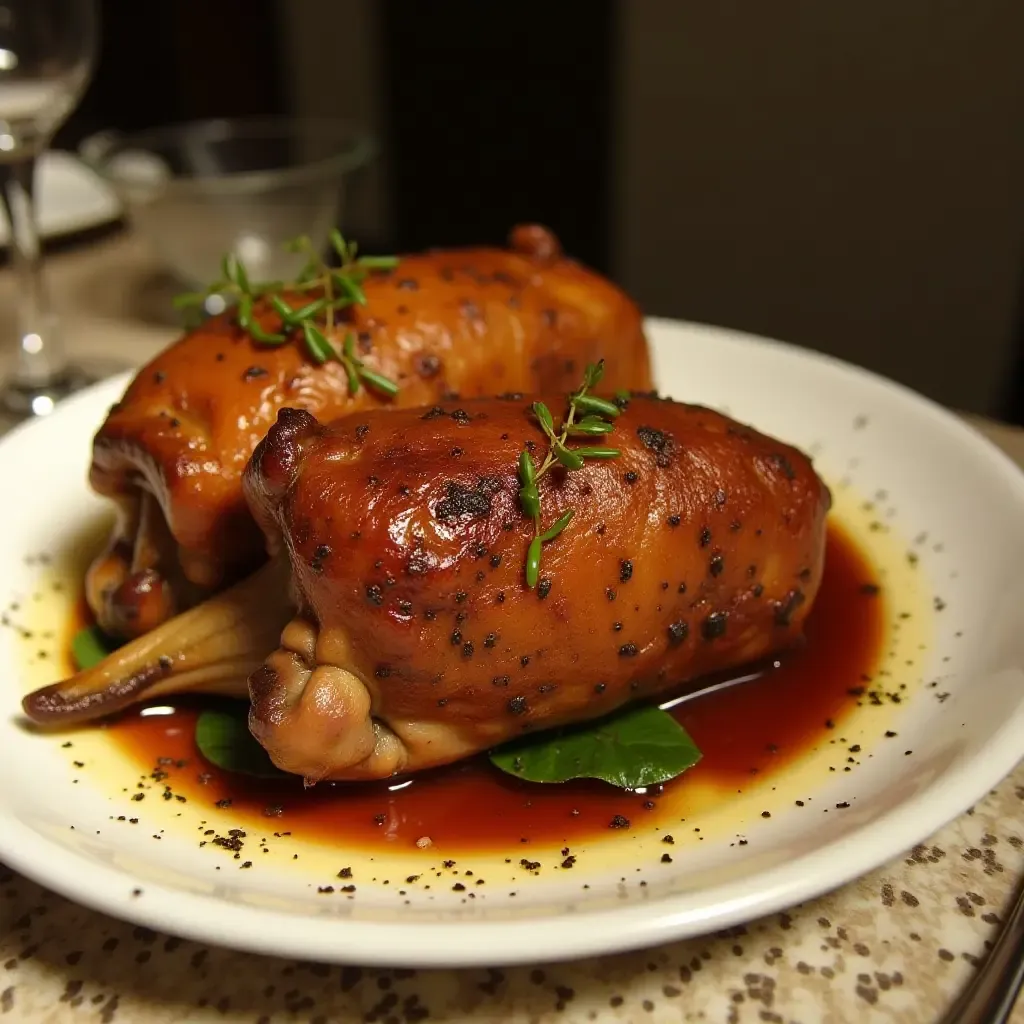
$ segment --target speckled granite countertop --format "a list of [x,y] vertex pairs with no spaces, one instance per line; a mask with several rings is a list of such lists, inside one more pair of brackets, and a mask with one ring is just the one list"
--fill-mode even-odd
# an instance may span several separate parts
[[[146,1024],[217,1021],[403,1024],[416,1021],[533,1022],[621,1021],[798,1022],[927,1022],[939,1018],[984,955],[1024,869],[1024,765],[973,810],[897,861],[830,896],[724,933],[632,954],[533,968],[454,971],[362,970],[267,958],[206,947],[118,922],[57,897],[0,865],[0,1020],[57,1024],[87,1022]],[[118,274],[100,274],[103,265],[140,262],[132,241],[123,237],[56,262],[54,286],[70,308],[69,331],[81,353],[139,361],[167,338],[167,328],[142,328],[118,294],[103,289]],[[1024,466],[1024,432],[983,423],[982,429]],[[1024,1002],[1011,1020],[1024,1024]],[[0,300],[11,283],[1,276]]]

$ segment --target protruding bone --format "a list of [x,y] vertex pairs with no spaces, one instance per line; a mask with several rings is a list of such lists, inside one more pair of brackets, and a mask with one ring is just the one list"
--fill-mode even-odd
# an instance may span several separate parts
[[247,677],[261,666],[266,655],[278,645],[280,634],[292,614],[287,563],[276,559],[242,582],[123,646],[95,666],[59,682],[35,691],[22,700],[25,713],[34,721],[44,724],[75,724],[107,715],[141,700],[188,692],[213,693],[241,697],[248,695]]

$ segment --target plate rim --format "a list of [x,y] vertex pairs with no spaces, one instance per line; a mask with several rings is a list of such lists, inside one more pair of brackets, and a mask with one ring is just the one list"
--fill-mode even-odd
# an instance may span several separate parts
[[[793,860],[758,872],[756,890],[748,877],[713,886],[699,893],[676,894],[622,906],[587,911],[585,904],[572,914],[540,914],[519,920],[376,922],[257,908],[140,879],[123,870],[90,862],[88,886],[81,883],[81,859],[72,851],[18,820],[0,806],[0,860],[23,875],[79,904],[127,921],[194,940],[259,954],[380,967],[461,968],[546,962],[625,952],[701,935],[783,910],[836,889],[883,865],[960,815],[1009,774],[1024,756],[1024,695],[988,743],[984,760],[975,758],[958,765],[874,821]],[[833,356],[750,333],[691,322],[648,317],[646,328],[776,349],[790,357],[814,361],[884,391],[978,454],[1010,488],[1008,498],[1024,510],[1024,470],[984,435],[952,411],[905,386]],[[91,403],[132,376],[130,371],[102,381],[62,403],[54,415]],[[0,451],[6,451],[35,426],[23,423],[0,441]]]

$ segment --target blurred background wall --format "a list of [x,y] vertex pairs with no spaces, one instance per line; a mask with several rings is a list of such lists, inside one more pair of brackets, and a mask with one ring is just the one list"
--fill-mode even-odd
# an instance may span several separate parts
[[1024,420],[1020,315],[1024,190],[1024,5],[1018,0],[869,0],[847,3],[662,0],[524,0],[513,6],[462,0],[197,0],[135,5],[105,0],[106,40],[96,82],[61,141],[99,126],[137,127],[193,117],[284,112],[346,116],[366,124],[381,140],[381,157],[346,216],[346,228],[372,246],[395,249],[500,240],[513,220],[536,219],[551,224],[574,254],[621,280],[650,313],[701,320],[764,333],[839,356],[894,377],[947,404]]

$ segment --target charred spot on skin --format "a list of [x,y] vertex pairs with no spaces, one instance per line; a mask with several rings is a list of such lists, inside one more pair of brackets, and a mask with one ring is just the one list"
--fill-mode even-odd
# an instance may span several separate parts
[[377,666],[375,669],[374,674],[376,678],[381,679],[389,678],[392,674],[392,670],[390,666],[383,664]]
[[521,715],[527,712],[527,700],[525,696],[519,695],[509,700],[507,706],[510,713],[517,716]]
[[601,694],[605,692],[606,688],[606,684],[604,682],[595,684],[594,689],[594,694]]
[[752,593],[753,597],[758,598],[762,596],[764,589],[763,585],[757,584],[753,589]]
[[620,657],[635,657],[639,652],[637,646],[633,643],[627,643],[620,646],[618,653]]
[[805,602],[805,596],[801,590],[795,589],[789,591],[781,602],[774,602],[774,619],[776,626],[787,627],[791,624],[793,613]]
[[678,527],[681,521],[681,517],[677,514],[673,514],[668,517],[667,522],[670,528],[674,528]]
[[631,825],[629,819],[620,814],[616,814],[611,820],[609,824],[609,828],[614,829],[622,829],[627,828]]
[[880,592],[881,588],[877,584],[871,583],[866,583],[861,585],[860,589],[860,593],[866,596],[877,596]]
[[705,619],[702,624],[701,629],[702,636],[705,640],[710,641],[724,636],[727,627],[728,617],[728,613],[723,611],[711,612]]
[[473,655],[475,650],[474,645],[470,640],[463,644],[462,655],[465,658],[471,658]]
[[689,634],[689,627],[687,622],[680,620],[669,625],[667,631],[670,644],[676,646],[685,642]]
[[709,562],[709,574],[714,578],[720,576],[724,569],[724,557],[721,552],[715,552],[712,556]]
[[557,684],[551,683],[545,683],[538,686],[537,689],[538,694],[546,694],[553,691],[557,688]]
[[550,593],[552,582],[549,578],[543,578],[538,582],[537,589],[537,595],[539,600],[544,600]]
[[263,377],[268,376],[269,372],[266,368],[256,365],[248,367],[243,374],[243,381],[249,381]]
[[496,489],[493,481],[482,479],[471,489],[456,481],[449,481],[446,485],[446,497],[437,504],[434,512],[435,518],[442,522],[463,517],[476,518],[487,516],[492,510],[492,499]]
[[615,590],[611,588],[606,588],[605,594],[608,601],[614,601],[617,595]]
[[639,426],[636,432],[638,437],[645,448],[654,454],[656,466],[664,469],[670,465],[675,446],[671,436],[655,428],[647,426]]
[[507,687],[510,682],[510,677],[507,675],[502,675],[492,678],[492,685],[498,687]]
[[355,433],[356,440],[360,443],[364,441],[370,430],[370,426],[367,424],[361,424],[356,426]]
[[625,482],[629,485],[633,485],[638,479],[638,474],[632,470],[625,473],[623,478]]
[[485,648],[490,649],[494,648],[497,642],[498,637],[495,633],[490,633],[485,637],[484,644]]
[[163,383],[166,378],[166,374],[163,370],[154,371],[153,378],[154,383],[159,384]]
[[368,601],[372,604],[378,607],[383,604],[383,592],[381,588],[378,584],[367,584],[365,587],[365,594]]
[[456,629],[450,636],[450,641],[451,645],[456,646],[460,645],[462,642],[462,635],[460,630]]
[[501,565],[502,555],[500,554],[493,554],[490,559],[490,564],[492,568],[497,568]]
[[465,591],[457,591],[454,596],[456,603],[462,603],[466,600],[468,595]]
[[631,560],[625,559],[620,561],[620,569],[619,578],[620,582],[624,583],[629,581],[633,574],[633,566]]
[[404,616],[411,616],[413,611],[413,604],[407,600],[400,600],[398,603],[399,612]]
[[322,544],[315,547],[313,558],[310,564],[311,571],[319,576],[323,571],[323,564],[330,555],[332,550],[329,545]]
[[699,545],[701,548],[705,548],[710,545],[712,538],[712,534],[710,528],[704,525],[699,536]]

